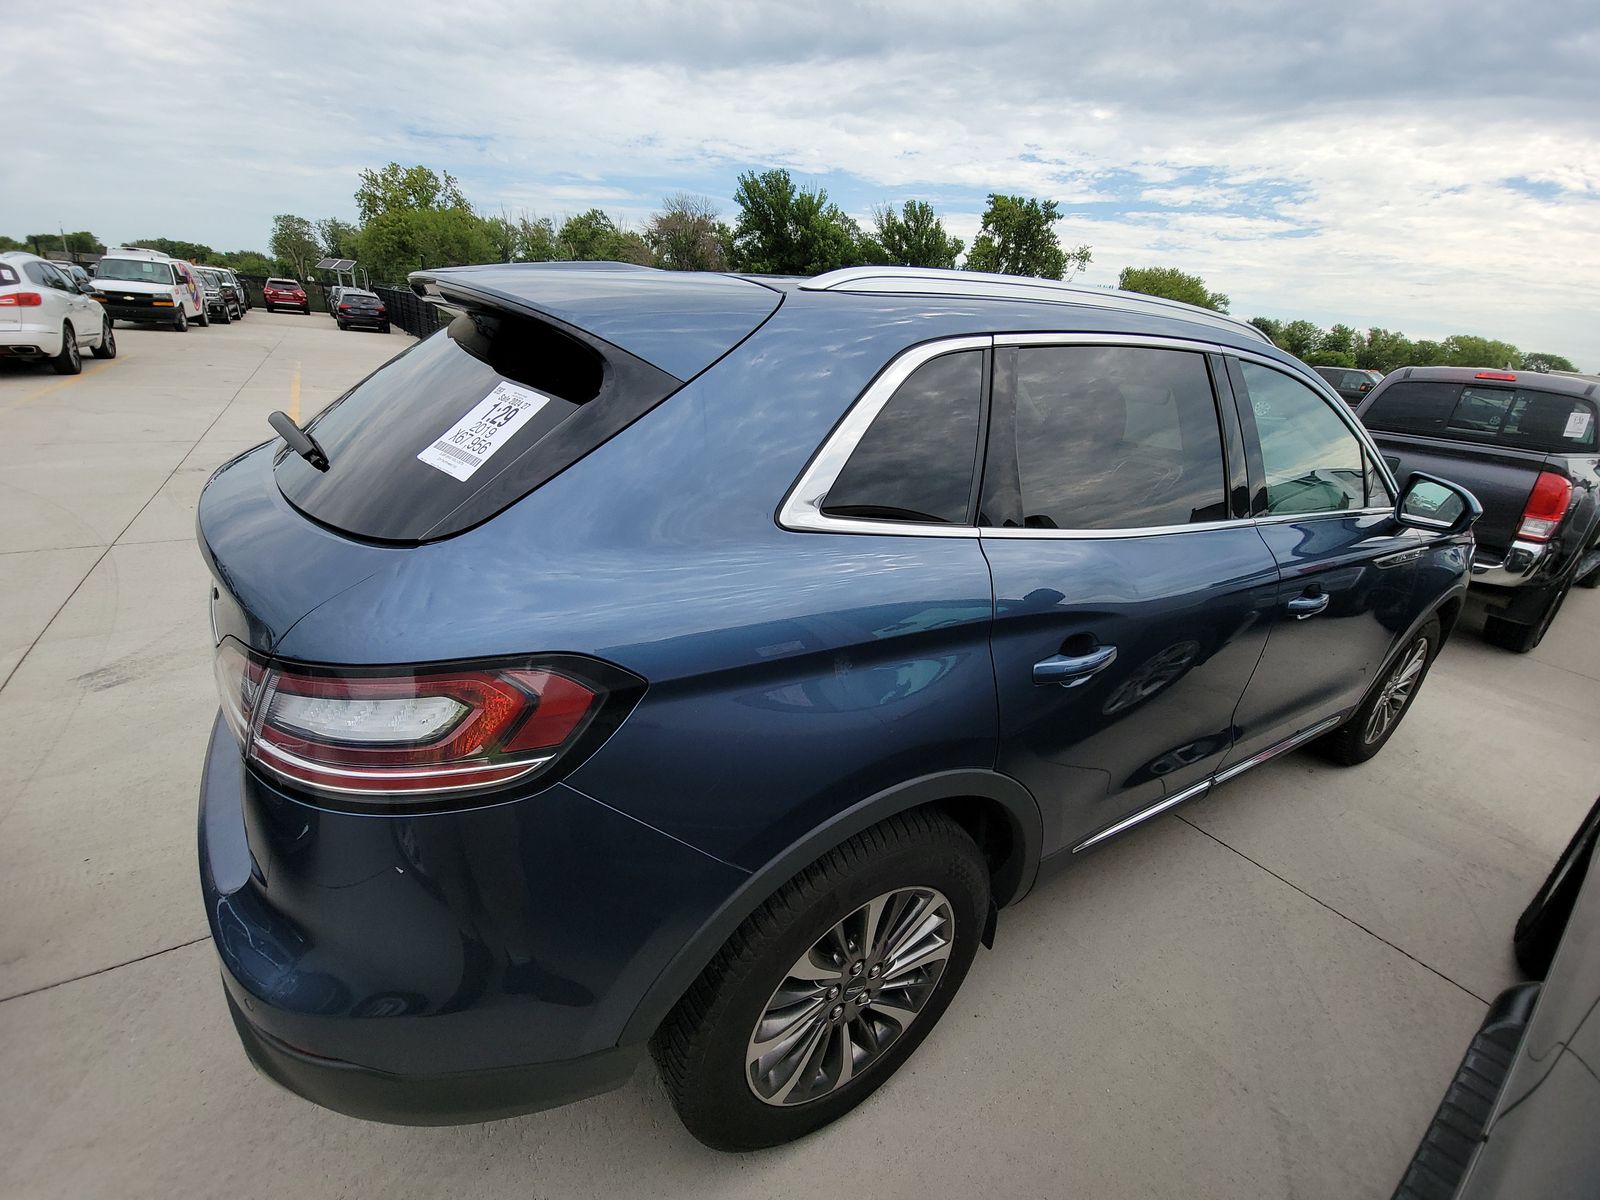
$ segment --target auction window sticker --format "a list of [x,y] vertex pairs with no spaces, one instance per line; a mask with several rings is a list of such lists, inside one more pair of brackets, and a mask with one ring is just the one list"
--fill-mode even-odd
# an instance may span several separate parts
[[548,396],[507,381],[502,381],[454,426],[416,456],[418,460],[461,481],[468,481],[480,467],[509,441],[511,437],[549,402]]

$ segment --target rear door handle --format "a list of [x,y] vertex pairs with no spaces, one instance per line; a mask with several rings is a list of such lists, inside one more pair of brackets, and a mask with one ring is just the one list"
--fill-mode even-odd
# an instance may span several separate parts
[[1328,594],[1324,593],[1313,596],[1301,596],[1289,601],[1287,605],[1288,611],[1298,619],[1302,620],[1323,612],[1330,604],[1331,598]]
[[1107,645],[1081,656],[1055,655],[1035,663],[1032,672],[1033,683],[1038,685],[1057,684],[1066,687],[1075,687],[1087,682],[1093,675],[1111,665],[1117,657],[1117,647]]

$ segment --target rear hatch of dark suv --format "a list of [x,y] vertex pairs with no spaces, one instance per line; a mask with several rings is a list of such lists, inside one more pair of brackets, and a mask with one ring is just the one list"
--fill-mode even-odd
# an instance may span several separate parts
[[264,651],[313,606],[380,570],[393,568],[397,554],[463,533],[493,517],[587,455],[709,367],[762,324],[780,304],[783,293],[739,278],[654,271],[612,264],[531,264],[442,270],[412,276],[415,288],[447,305],[451,323],[358,383],[305,426],[327,456],[324,471],[278,441],[254,450],[220,470],[202,496],[198,517],[202,546],[217,578],[241,609],[232,622],[250,629],[249,643]]

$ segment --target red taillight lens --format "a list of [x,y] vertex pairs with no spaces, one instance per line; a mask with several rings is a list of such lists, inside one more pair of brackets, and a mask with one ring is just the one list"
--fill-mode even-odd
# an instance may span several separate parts
[[15,292],[0,295],[0,307],[37,307],[42,305],[42,294],[35,292]]
[[350,312],[350,305],[342,303],[338,305],[338,310],[342,312]]
[[1511,382],[1515,382],[1518,376],[1514,373],[1501,371],[1480,371],[1475,374],[1475,379]]
[[360,797],[427,800],[445,794],[479,790],[544,773],[578,743],[614,695],[625,709],[639,682],[617,669],[562,657],[559,665],[530,660],[507,665],[398,669],[392,672],[314,668],[258,660],[229,638],[218,647],[217,674],[226,720],[240,735],[250,762],[291,785],[348,799]]
[[1565,516],[1573,495],[1572,481],[1561,475],[1547,471],[1540,474],[1529,497],[1518,531],[1518,536],[1543,542],[1553,536]]
[[386,316],[386,307],[380,303],[376,310],[377,315],[382,316]]

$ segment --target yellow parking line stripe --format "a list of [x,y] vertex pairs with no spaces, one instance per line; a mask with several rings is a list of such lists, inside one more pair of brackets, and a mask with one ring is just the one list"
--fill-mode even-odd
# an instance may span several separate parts
[[85,368],[79,375],[65,377],[23,396],[7,407],[19,408],[53,392],[71,385],[116,365],[121,360],[113,359]]

